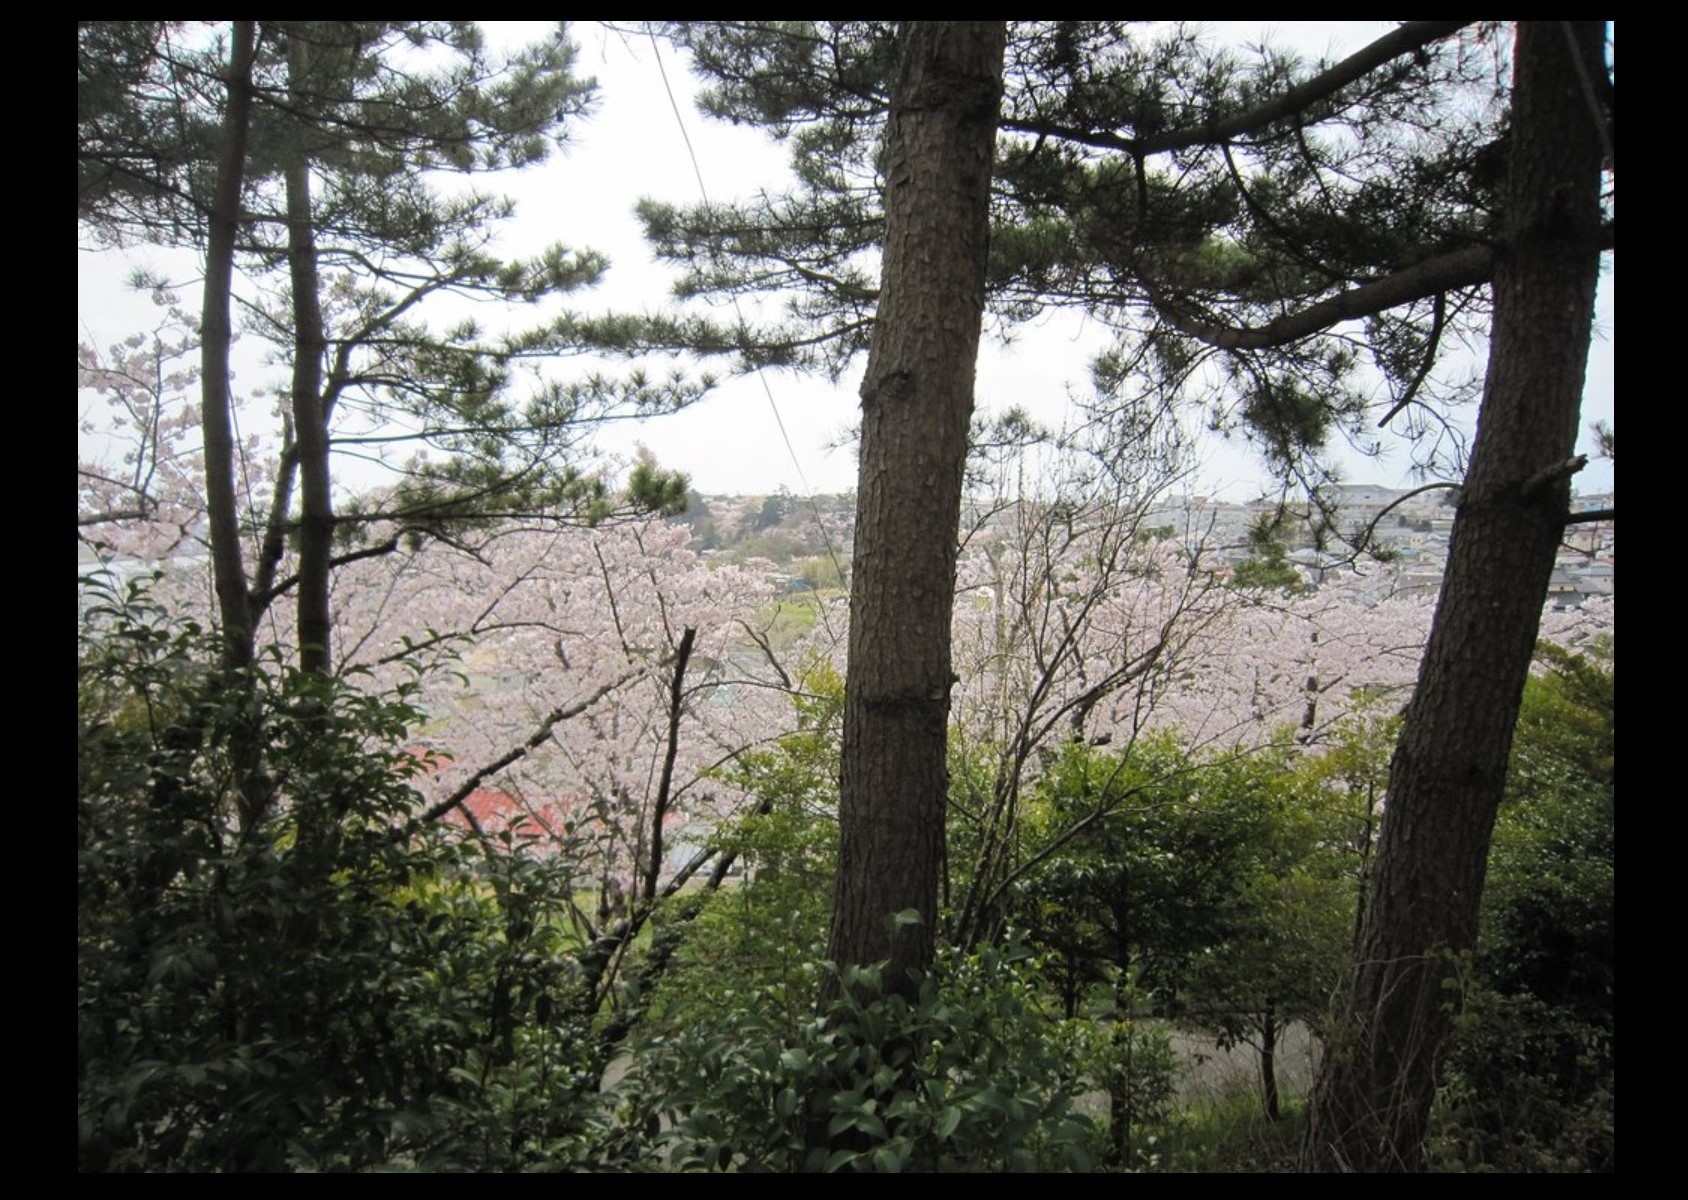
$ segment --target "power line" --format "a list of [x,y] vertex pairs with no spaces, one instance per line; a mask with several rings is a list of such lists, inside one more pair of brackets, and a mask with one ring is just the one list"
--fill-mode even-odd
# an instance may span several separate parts
[[[840,581],[844,580],[844,572],[818,505],[814,490],[808,482],[794,449],[764,369],[755,366],[752,371],[761,385],[805,496],[810,506],[828,556]],[[658,41],[653,30],[648,25],[646,30],[664,88],[692,166],[706,213],[713,207],[696,150],[689,136],[684,119],[663,64]],[[730,301],[741,328],[749,328],[737,296],[732,295]],[[830,635],[836,640],[826,613],[826,606],[820,605],[820,616]]]

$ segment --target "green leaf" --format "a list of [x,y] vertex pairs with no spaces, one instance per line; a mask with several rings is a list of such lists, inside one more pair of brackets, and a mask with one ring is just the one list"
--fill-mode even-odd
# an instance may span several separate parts
[[953,1135],[959,1126],[962,1115],[961,1109],[952,1107],[945,1110],[940,1117],[934,1131],[938,1139],[947,1139]]
[[876,1171],[883,1173],[900,1173],[909,1154],[911,1147],[906,1143],[898,1143],[897,1145],[882,1147],[874,1151],[873,1160]]
[[824,1173],[834,1173],[844,1166],[856,1160],[860,1155],[856,1152],[845,1150],[836,1150],[826,1160],[822,1169]]

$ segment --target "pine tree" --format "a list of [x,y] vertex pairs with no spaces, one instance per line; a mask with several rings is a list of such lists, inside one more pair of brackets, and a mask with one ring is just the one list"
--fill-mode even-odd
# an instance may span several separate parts
[[[268,511],[241,515],[233,490],[227,422],[227,300],[209,292],[201,315],[212,542],[232,662],[249,661],[254,622],[281,594],[297,595],[300,660],[315,671],[330,670],[328,599],[331,566],[425,536],[452,537],[464,522],[520,513],[597,520],[624,503],[569,462],[582,428],[608,411],[673,409],[697,394],[693,385],[629,376],[546,386],[524,401],[512,396],[522,361],[580,349],[566,321],[493,337],[466,321],[444,329],[426,316],[444,296],[530,305],[595,281],[606,265],[598,254],[555,246],[527,261],[503,261],[485,250],[495,226],[513,212],[509,202],[477,192],[444,193],[437,177],[519,167],[538,161],[587,107],[591,86],[571,74],[572,48],[561,34],[499,62],[485,52],[473,22],[280,22],[233,26],[230,52],[200,30],[173,24],[125,22],[81,26],[79,218],[95,240],[159,242],[205,252],[208,281],[241,275],[248,324],[275,342],[294,372]],[[337,450],[380,455],[409,443],[417,449],[389,494],[335,511],[331,457]],[[674,509],[684,494],[677,480],[648,469],[635,478],[637,508]]]
[[[1566,507],[1599,253],[1615,244],[1601,179],[1612,167],[1612,91],[1598,23],[1525,25],[1518,36],[1515,90],[1494,86],[1506,63],[1501,28],[1453,22],[1409,22],[1340,62],[1309,69],[1289,56],[1211,54],[1183,29],[1153,41],[1116,22],[1033,22],[1011,30],[995,173],[988,306],[1008,322],[1062,307],[1080,308],[1120,330],[1119,347],[1098,365],[1098,380],[1120,405],[1178,393],[1203,399],[1212,425],[1247,428],[1279,471],[1320,491],[1320,452],[1337,431],[1364,437],[1373,421],[1415,437],[1425,462],[1457,474],[1445,406],[1463,393],[1437,371],[1461,335],[1489,335],[1490,368],[1437,619],[1399,748],[1347,1027],[1322,1082],[1306,1151],[1307,1166],[1374,1170],[1418,1167],[1437,1054],[1446,1032],[1442,956],[1469,948],[1510,735]],[[714,83],[704,102],[717,115],[762,123],[792,144],[799,185],[790,195],[689,211],[647,207],[644,217],[659,252],[684,265],[690,293],[783,292],[792,318],[760,330],[653,323],[647,340],[838,371],[888,316],[865,255],[886,233],[878,142],[892,42],[883,23],[683,25],[672,29]],[[864,605],[857,621],[895,620],[888,608]],[[1378,399],[1364,366],[1380,372],[1388,392]],[[1200,384],[1206,363],[1220,365],[1218,386]]]
[[1518,29],[1506,195],[1496,265],[1489,369],[1477,435],[1454,526],[1442,592],[1416,688],[1395,753],[1371,896],[1339,1029],[1317,1088],[1303,1153],[1310,1168],[1373,1171],[1419,1168],[1439,1062],[1451,1026],[1448,981],[1457,978],[1457,956],[1474,948],[1491,835],[1505,784],[1508,757],[1555,556],[1569,516],[1569,478],[1581,465],[1574,452],[1601,249],[1601,179],[1607,127],[1590,84],[1603,77],[1603,22],[1524,22]]
[[[840,802],[841,847],[829,956],[843,968],[888,960],[887,988],[913,999],[934,951],[948,784],[947,735],[952,682],[951,620],[962,487],[973,404],[973,378],[984,296],[989,186],[1005,27],[999,22],[912,22],[900,30],[901,55],[885,152],[888,188],[881,310],[862,388],[863,422],[855,533]],[[892,918],[913,911],[913,924]]]

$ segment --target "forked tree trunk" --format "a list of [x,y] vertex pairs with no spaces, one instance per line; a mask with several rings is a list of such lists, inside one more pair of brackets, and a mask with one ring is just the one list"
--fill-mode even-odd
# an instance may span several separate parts
[[[231,312],[235,247],[238,239],[252,103],[256,29],[254,21],[231,21],[230,55],[221,141],[208,220],[205,267],[201,309],[201,418],[210,553],[221,628],[221,661],[226,687],[247,688],[251,682],[247,674],[255,660],[255,623],[245,571],[235,476],[235,443],[230,382]],[[262,777],[262,756],[256,732],[238,723],[229,735],[229,748],[239,799],[241,828],[248,829],[264,816],[270,791]]]
[[1598,269],[1602,135],[1595,89],[1603,79],[1603,22],[1525,22],[1518,27],[1509,178],[1495,280],[1490,362],[1471,462],[1454,524],[1443,586],[1416,689],[1396,748],[1366,918],[1344,1008],[1316,1089],[1303,1150],[1304,1168],[1369,1172],[1421,1169],[1438,1064],[1458,998],[1454,957],[1473,948],[1492,828],[1503,790],[1511,740],[1566,514]]
[[[909,972],[930,967],[943,856],[951,666],[951,621],[961,495],[984,299],[989,199],[1006,33],[1003,22],[913,22],[901,28],[902,59],[893,91],[886,147],[886,218],[881,293],[864,383],[840,805],[841,845],[829,954],[841,967],[890,959],[887,988],[911,993]],[[890,935],[889,918],[909,909],[921,920]]]
[[208,521],[214,581],[222,627],[224,668],[237,671],[250,665],[254,656],[253,629],[240,538],[230,386],[231,302],[235,246],[239,229],[252,96],[252,77],[255,48],[255,22],[231,22],[231,43],[222,134],[210,211],[201,310],[201,413]]

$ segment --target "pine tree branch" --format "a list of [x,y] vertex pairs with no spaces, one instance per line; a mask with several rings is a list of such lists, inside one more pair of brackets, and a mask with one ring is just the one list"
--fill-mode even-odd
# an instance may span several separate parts
[[1321,73],[1289,89],[1269,101],[1238,114],[1144,137],[1127,137],[1107,130],[1087,130],[1039,121],[1003,120],[1002,127],[1013,131],[1050,136],[1098,148],[1117,150],[1139,156],[1227,142],[1251,134],[1273,123],[1303,114],[1307,109],[1358,80],[1382,64],[1455,34],[1471,22],[1465,21],[1409,22]]
[[1492,277],[1496,253],[1490,246],[1477,245],[1422,261],[1413,266],[1350,289],[1259,326],[1247,327],[1200,322],[1181,315],[1170,300],[1151,287],[1150,298],[1160,315],[1173,328],[1221,350],[1254,350],[1278,347],[1309,337],[1344,321],[1357,319],[1451,290],[1487,283]]
[[1446,322],[1446,294],[1438,292],[1434,299],[1432,326],[1428,336],[1422,361],[1415,375],[1399,398],[1377,423],[1379,428],[1385,427],[1393,418],[1411,404],[1428,378],[1436,360]]
[[[1272,349],[1314,335],[1344,321],[1371,316],[1414,301],[1491,281],[1499,252],[1494,246],[1476,245],[1430,258],[1257,326],[1230,326],[1194,320],[1179,313],[1176,304],[1145,284],[1158,313],[1173,328],[1220,350]],[[1615,249],[1615,221],[1602,226],[1595,241],[1601,250]]]
[[1603,522],[1615,522],[1615,507],[1591,510],[1569,514],[1564,521],[1567,526],[1575,524]]

